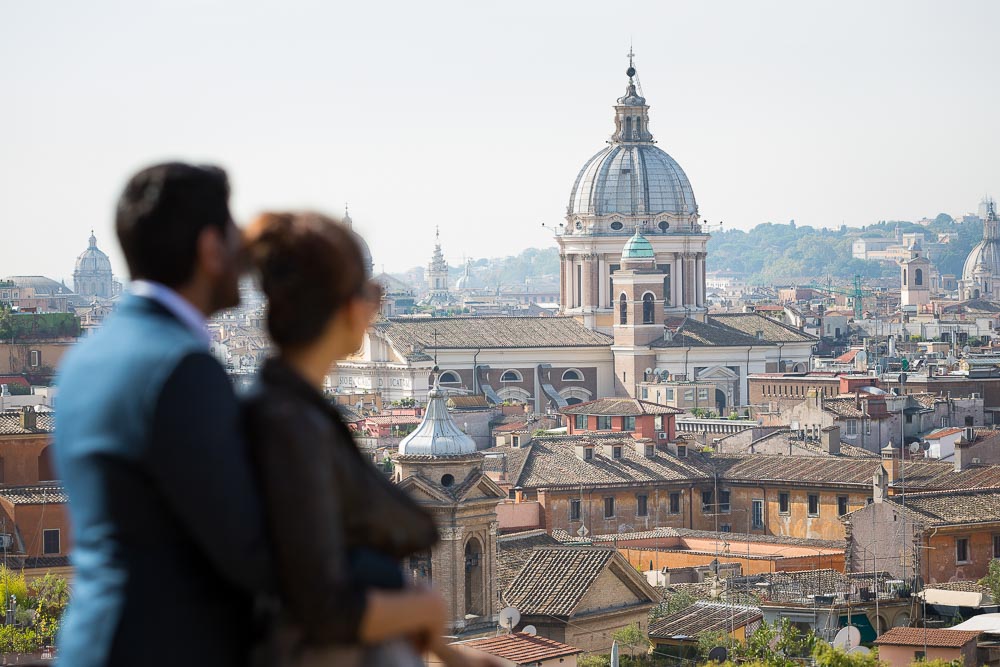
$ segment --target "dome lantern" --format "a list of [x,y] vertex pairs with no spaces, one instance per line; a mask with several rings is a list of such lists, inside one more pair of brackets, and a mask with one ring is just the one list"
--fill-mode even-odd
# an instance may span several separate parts
[[[635,69],[630,60],[626,92],[615,104],[615,130],[606,147],[588,160],[580,171],[573,186],[567,211],[570,220],[579,216],[608,216],[613,215],[636,216],[655,225],[663,233],[674,224],[663,218],[695,224],[698,214],[697,204],[689,181],[684,171],[672,157],[656,146],[649,128],[649,108],[644,97],[639,93]],[[627,234],[624,226],[601,230]]]

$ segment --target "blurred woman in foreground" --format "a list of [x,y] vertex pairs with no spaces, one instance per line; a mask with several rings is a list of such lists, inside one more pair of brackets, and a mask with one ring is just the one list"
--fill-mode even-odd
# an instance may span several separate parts
[[276,565],[282,608],[282,662],[293,665],[421,665],[418,648],[431,650],[449,665],[471,664],[443,643],[447,608],[438,592],[408,587],[399,562],[411,554],[428,549],[439,539],[432,518],[374,467],[356,447],[350,433],[322,392],[324,377],[332,365],[358,349],[379,306],[381,291],[367,274],[362,253],[353,231],[317,213],[264,213],[247,230],[249,256],[268,301],[267,326],[277,354],[263,365],[257,383],[244,403],[246,433],[264,494],[264,505]]

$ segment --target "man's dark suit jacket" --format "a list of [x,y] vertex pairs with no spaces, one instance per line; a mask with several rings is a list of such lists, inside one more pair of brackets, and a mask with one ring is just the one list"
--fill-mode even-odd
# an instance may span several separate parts
[[71,667],[114,665],[246,665],[250,641],[253,594],[269,587],[270,576],[261,511],[241,434],[237,402],[225,372],[200,338],[165,308],[150,299],[129,295],[101,330],[70,352],[61,368],[56,410],[55,463],[67,490],[74,537],[72,600],[57,643],[61,664]]

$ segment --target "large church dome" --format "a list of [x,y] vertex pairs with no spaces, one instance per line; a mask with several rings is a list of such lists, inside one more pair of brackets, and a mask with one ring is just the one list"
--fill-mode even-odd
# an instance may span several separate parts
[[89,241],[88,248],[78,256],[73,274],[74,282],[74,290],[78,295],[86,297],[98,297],[110,300],[114,295],[114,283],[111,263],[107,255],[97,247],[97,241],[92,231]]
[[89,239],[89,245],[87,249],[77,257],[75,268],[75,272],[88,273],[112,274],[112,270],[111,263],[107,255],[97,247],[97,240],[93,233],[92,233]]
[[572,189],[568,210],[570,216],[603,216],[617,214],[628,216],[648,216],[652,218],[664,214],[676,217],[697,216],[697,205],[691,185],[685,172],[671,156],[656,146],[648,127],[648,107],[644,98],[638,94],[634,80],[635,68],[628,69],[629,81],[625,95],[618,99],[616,106],[616,130],[608,146],[589,159],[580,171]]

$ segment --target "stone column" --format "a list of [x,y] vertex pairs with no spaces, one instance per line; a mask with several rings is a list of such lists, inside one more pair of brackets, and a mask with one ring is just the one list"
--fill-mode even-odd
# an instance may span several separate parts
[[698,253],[695,263],[696,285],[695,303],[700,307],[705,305],[705,257],[702,253]]
[[570,296],[568,290],[569,288],[567,276],[568,255],[560,253],[559,257],[560,261],[560,295],[561,307],[564,312],[570,307]]
[[607,263],[605,257],[600,255],[597,264],[597,279],[598,283],[597,306],[602,309],[608,301],[607,289],[608,285],[607,274]]
[[593,263],[591,254],[586,254],[581,256],[581,286],[580,305],[583,309],[587,309],[593,306],[591,296],[593,285]]
[[675,292],[676,296],[673,303],[678,307],[683,307],[684,303],[684,262],[683,255],[678,254],[676,260],[676,270],[674,278],[675,287]]

